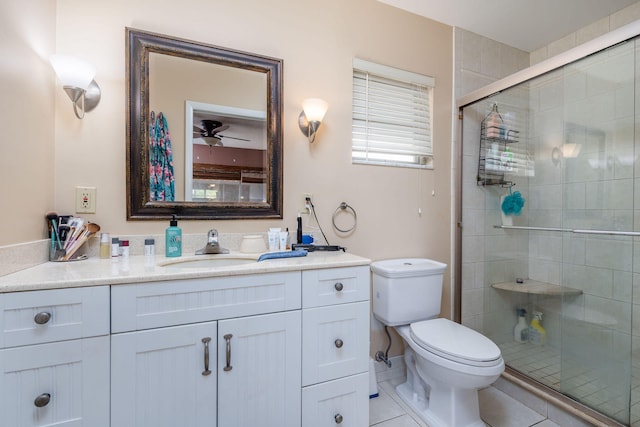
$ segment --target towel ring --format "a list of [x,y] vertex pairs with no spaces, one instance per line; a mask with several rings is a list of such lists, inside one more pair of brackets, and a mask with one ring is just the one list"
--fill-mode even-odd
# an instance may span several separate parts
[[[354,229],[357,223],[357,216],[356,212],[353,207],[352,207],[345,202],[342,202],[333,214],[332,219],[333,227],[337,230],[344,233],[348,233]],[[341,212],[346,211],[348,209],[353,216],[353,224],[350,228],[346,229],[342,229],[336,225],[335,219],[337,215]]]

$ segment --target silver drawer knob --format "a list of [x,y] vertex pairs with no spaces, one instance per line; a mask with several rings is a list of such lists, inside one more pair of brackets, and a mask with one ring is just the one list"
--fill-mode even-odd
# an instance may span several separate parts
[[51,313],[45,312],[40,312],[35,315],[34,320],[36,324],[43,325],[49,322],[51,318]]
[[343,345],[343,341],[340,339],[336,339],[334,343],[337,348],[341,348]]
[[338,283],[335,283],[334,287],[338,292],[342,291],[344,287],[342,283],[340,282],[336,282]]
[[51,395],[48,393],[43,393],[35,398],[34,403],[35,406],[39,408],[46,406],[50,401]]
[[343,416],[339,413],[334,416],[335,422],[337,424],[341,424],[343,420]]

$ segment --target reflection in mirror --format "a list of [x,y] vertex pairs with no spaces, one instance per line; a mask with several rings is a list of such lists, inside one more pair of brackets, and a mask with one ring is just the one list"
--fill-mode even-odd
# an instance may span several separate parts
[[266,202],[266,115],[264,111],[244,109],[187,101],[185,122],[188,124],[185,136],[186,144],[185,167],[185,200],[205,202],[237,202],[241,203]]
[[[127,208],[128,219],[162,219],[175,214],[180,218],[209,219],[266,218],[281,218],[282,196],[281,60],[231,50],[131,29],[127,29],[127,73],[129,88],[127,140],[128,146],[127,189],[128,193]],[[155,118],[162,117],[161,132],[154,132],[151,121],[152,113]],[[163,136],[160,142],[154,139],[155,134]]]

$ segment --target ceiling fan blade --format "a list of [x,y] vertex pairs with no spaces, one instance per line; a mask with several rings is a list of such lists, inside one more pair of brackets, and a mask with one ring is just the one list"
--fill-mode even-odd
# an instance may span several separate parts
[[193,124],[193,129],[194,133],[197,132],[202,133],[200,132],[205,132],[205,129],[202,128],[198,126],[194,125]]
[[250,142],[252,140],[241,138],[231,136],[223,135],[218,134],[217,136],[222,138],[226,138],[233,139],[237,140]]
[[221,132],[229,128],[229,125],[222,125],[216,128],[211,131],[212,134],[217,134],[215,133]]

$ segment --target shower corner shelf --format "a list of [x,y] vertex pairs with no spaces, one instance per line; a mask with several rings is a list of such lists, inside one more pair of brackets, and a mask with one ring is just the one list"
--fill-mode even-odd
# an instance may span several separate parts
[[526,278],[523,283],[507,282],[496,283],[491,285],[493,288],[508,291],[528,294],[554,296],[562,296],[581,295],[583,290],[532,280]]
[[[507,145],[518,142],[519,138],[519,131],[513,130],[507,130],[506,133],[504,128],[487,127],[484,120],[481,125],[481,133],[479,155],[477,181],[477,185],[484,186],[499,185],[503,187],[511,187],[516,184],[512,181],[505,179],[505,173],[511,170],[513,166],[507,162],[503,163],[502,155],[508,152]],[[493,134],[501,136],[488,136]]]

